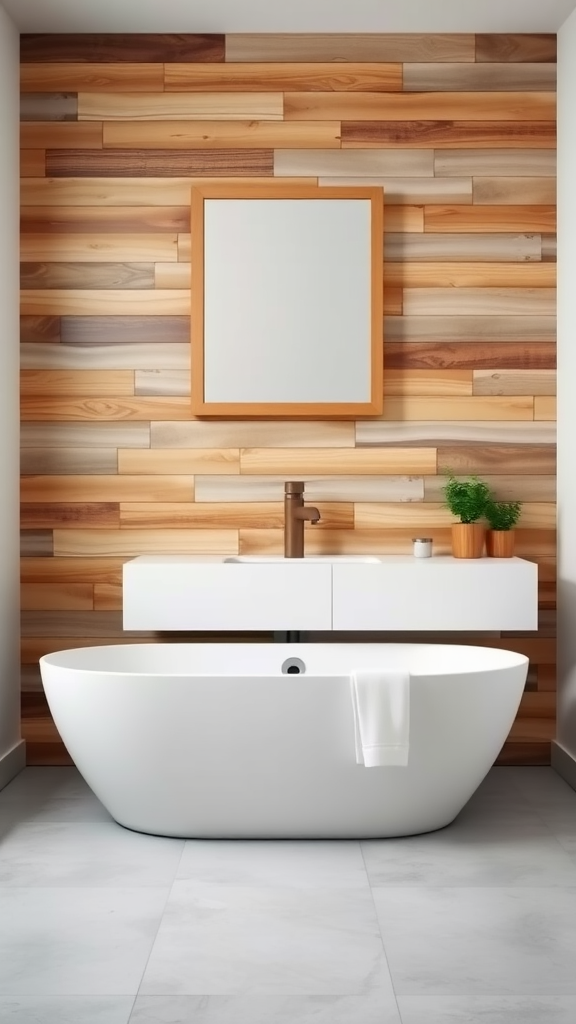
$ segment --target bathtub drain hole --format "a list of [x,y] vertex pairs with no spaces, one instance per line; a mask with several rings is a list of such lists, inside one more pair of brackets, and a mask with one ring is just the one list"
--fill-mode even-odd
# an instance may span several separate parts
[[304,662],[298,658],[288,658],[282,665],[281,670],[283,674],[302,674],[306,672],[306,667]]

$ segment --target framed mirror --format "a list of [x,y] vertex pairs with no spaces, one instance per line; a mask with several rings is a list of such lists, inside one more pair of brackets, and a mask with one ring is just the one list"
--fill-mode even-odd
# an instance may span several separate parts
[[192,413],[197,416],[272,417],[336,417],[381,414],[383,399],[383,193],[381,188],[291,186],[273,182],[263,185],[214,185],[192,189]]

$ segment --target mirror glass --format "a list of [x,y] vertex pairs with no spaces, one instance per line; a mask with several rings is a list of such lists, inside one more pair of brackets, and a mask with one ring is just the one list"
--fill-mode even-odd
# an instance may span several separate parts
[[378,414],[382,401],[382,189],[271,187],[213,187],[194,190],[192,210],[193,412],[198,415],[309,415]]

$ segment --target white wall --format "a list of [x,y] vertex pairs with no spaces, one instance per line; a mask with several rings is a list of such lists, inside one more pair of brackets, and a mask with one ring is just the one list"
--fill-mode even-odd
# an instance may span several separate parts
[[576,11],[559,30],[558,39],[558,272],[558,533],[559,540],[558,633],[558,718],[557,741],[553,746],[553,765],[576,789],[576,404],[575,400],[576,390]]
[[18,164],[19,70],[19,36],[11,20],[0,4],[0,327],[0,661],[0,789],[23,767],[24,747],[20,740],[19,689],[19,591],[18,542],[19,458],[18,454],[19,410],[18,236],[19,176]]

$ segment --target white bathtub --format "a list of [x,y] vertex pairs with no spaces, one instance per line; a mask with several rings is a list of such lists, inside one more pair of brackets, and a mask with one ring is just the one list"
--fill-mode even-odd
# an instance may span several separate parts
[[[40,659],[43,682],[54,720],[79,771],[117,822],[136,831],[180,837],[390,837],[435,830],[453,821],[495,761],[514,719],[527,675],[528,658],[505,651],[480,647],[410,644],[134,644],[66,650]],[[397,668],[411,672],[409,766],[366,768],[356,764],[350,685],[351,670]],[[300,674],[286,674],[287,663],[300,658],[306,670]]]

